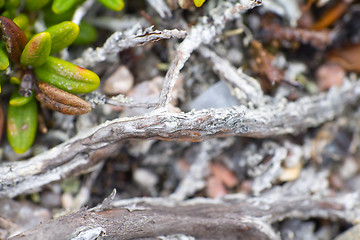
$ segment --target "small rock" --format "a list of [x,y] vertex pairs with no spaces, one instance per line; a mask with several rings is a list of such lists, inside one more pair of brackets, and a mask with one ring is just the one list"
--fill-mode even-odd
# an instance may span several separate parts
[[355,158],[351,157],[346,157],[344,161],[342,166],[339,169],[339,174],[341,178],[347,180],[353,177],[357,174],[359,169],[358,166],[358,162]]
[[45,207],[52,208],[59,207],[61,204],[61,199],[60,194],[55,193],[51,191],[43,191],[45,192],[41,193],[40,198],[41,205]]
[[358,224],[336,237],[335,240],[349,240],[360,239],[360,224]]
[[126,66],[122,65],[110,76],[110,77],[106,79],[103,86],[103,90],[105,94],[110,95],[126,94],[132,89],[134,82],[134,78],[132,74]]
[[235,106],[239,105],[239,101],[236,97],[232,95],[230,90],[226,83],[222,81],[219,81],[210,87],[205,91],[198,96],[191,102],[187,108],[190,110],[194,109],[197,110],[212,108],[222,108]]
[[293,167],[285,167],[283,168],[281,173],[278,177],[279,180],[283,182],[292,181],[296,180],[300,175],[302,167],[302,163],[299,163],[299,164]]
[[158,182],[159,179],[158,179],[157,175],[146,169],[142,168],[139,168],[135,170],[133,177],[136,183],[145,188],[146,189],[152,190]]
[[235,187],[238,183],[238,181],[236,177],[233,172],[232,172],[228,169],[222,165],[214,163],[212,164],[211,165],[211,171],[213,175],[229,188]]
[[[161,77],[156,77],[150,81],[145,81],[138,84],[129,92],[128,97],[134,101],[134,102],[151,103],[157,103],[158,101],[164,79]],[[124,115],[127,116],[133,116],[140,115],[148,113],[152,111],[152,109],[138,108],[125,108],[124,111]]]
[[345,77],[345,71],[343,67],[337,64],[331,63],[326,63],[318,68],[316,74],[317,81],[319,89],[323,91],[327,91],[330,87],[334,86],[338,86],[342,84]]
[[69,193],[64,193],[63,195],[62,193],[61,199],[62,207],[65,209],[72,209],[74,204],[74,197]]
[[225,187],[219,179],[213,176],[212,176],[208,178],[207,183],[207,189],[206,187],[207,196],[211,198],[216,198],[221,197],[227,194]]

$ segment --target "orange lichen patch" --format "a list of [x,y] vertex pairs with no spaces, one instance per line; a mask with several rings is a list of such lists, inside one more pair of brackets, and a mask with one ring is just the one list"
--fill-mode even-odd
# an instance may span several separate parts
[[324,14],[311,28],[315,30],[321,30],[326,28],[330,26],[344,14],[352,1],[346,0],[342,0],[344,1],[339,1],[332,7],[327,11]]
[[196,132],[193,132],[192,135],[195,136],[200,137],[201,136],[200,133]]
[[349,71],[353,71],[360,72],[360,60],[359,55],[360,57],[360,44],[357,44],[349,46],[342,48],[335,49],[329,53],[329,61],[339,64],[344,68]]

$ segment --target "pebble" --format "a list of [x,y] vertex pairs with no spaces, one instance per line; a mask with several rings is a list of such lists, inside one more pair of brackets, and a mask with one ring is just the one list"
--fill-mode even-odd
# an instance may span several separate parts
[[61,197],[61,204],[64,209],[72,209],[74,204],[74,197],[69,193],[63,193]]
[[211,165],[211,171],[214,176],[218,179],[225,185],[230,188],[231,188],[235,187],[238,183],[238,181],[234,173],[227,168],[220,164],[214,163],[212,164]]
[[326,63],[318,68],[316,72],[316,76],[319,89],[323,91],[327,91],[330,87],[334,86],[338,86],[342,84],[345,77],[345,71],[343,67],[337,64],[331,63]]
[[143,168],[137,168],[134,172],[134,173],[133,177],[135,182],[146,189],[152,190],[158,182],[159,180],[157,175],[147,169]]
[[121,65],[110,77],[106,79],[103,86],[103,90],[105,94],[113,96],[114,95],[122,94],[126,95],[132,88],[134,84],[134,77],[132,73],[130,71],[125,65]]
[[351,240],[360,239],[360,224],[358,224],[336,237],[335,240]]
[[45,207],[52,208],[59,207],[61,204],[61,198],[60,194],[52,192],[53,191],[44,191],[40,196],[41,205]]
[[222,183],[220,179],[219,179],[214,176],[212,176],[207,179],[207,189],[206,187],[207,196],[211,198],[216,198],[221,197],[227,194],[226,188],[225,187]]

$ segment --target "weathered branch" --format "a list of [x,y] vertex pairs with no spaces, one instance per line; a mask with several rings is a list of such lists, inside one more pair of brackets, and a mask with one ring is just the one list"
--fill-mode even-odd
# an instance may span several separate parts
[[[185,234],[201,239],[279,239],[278,235],[273,231],[270,224],[289,218],[294,217],[302,219],[315,218],[352,222],[358,217],[359,206],[355,204],[351,206],[345,204],[343,200],[351,198],[354,203],[358,202],[359,198],[358,194],[353,194],[349,196],[340,196],[336,198],[329,198],[319,199],[315,197],[284,197],[274,202],[264,202],[265,199],[234,200],[230,202],[215,200],[193,200],[182,205],[175,204],[174,206],[164,205],[152,205],[139,203],[131,207],[120,207],[113,209],[102,209],[98,211],[82,211],[70,214],[42,224],[37,227],[24,232],[12,238],[12,240],[29,239],[73,239],[90,232],[99,236],[104,236],[108,239],[128,239],[152,237],[170,234]],[[162,202],[167,203],[166,198]]]
[[250,102],[257,106],[264,104],[264,94],[262,90],[260,85],[257,80],[237,70],[232,66],[228,60],[223,59],[214,52],[209,49],[205,47],[201,47],[199,50],[200,54],[205,58],[209,58],[213,66],[213,70],[218,73],[220,77],[232,86],[236,88],[237,92],[238,92],[236,96],[241,100],[246,103]]
[[147,1],[155,11],[157,11],[161,18],[165,18],[173,16],[170,10],[166,4],[163,0],[147,0]]
[[81,134],[46,152],[38,155],[28,160],[10,163],[4,163],[0,165],[0,197],[13,197],[23,193],[28,192],[51,182],[59,180],[68,175],[90,167],[94,164],[88,158],[96,151],[128,139],[160,139],[176,141],[201,141],[209,138],[231,136],[241,136],[261,138],[285,134],[296,134],[307,128],[315,127],[338,116],[343,113],[346,107],[357,102],[360,98],[360,81],[352,84],[347,83],[340,89],[333,89],[326,93],[311,97],[304,97],[294,102],[282,103],[253,110],[240,106],[230,108],[210,109],[186,113],[154,112],[143,116],[127,118],[119,118],[100,125],[89,132]]
[[[149,27],[142,31],[140,25],[136,25],[132,28],[125,32],[116,32],[111,35],[106,41],[103,46],[95,49],[90,48],[83,52],[82,56],[74,60],[74,63],[80,66],[85,67],[91,67],[100,62],[111,59],[119,52],[129,48],[147,43],[164,39],[168,39],[173,37],[180,38],[184,38],[186,35],[186,31],[174,29],[172,30],[153,30],[153,27]],[[141,31],[141,33],[138,32]]]

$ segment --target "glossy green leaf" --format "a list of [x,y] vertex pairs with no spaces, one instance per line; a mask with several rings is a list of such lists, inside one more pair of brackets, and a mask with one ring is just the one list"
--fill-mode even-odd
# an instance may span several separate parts
[[51,43],[52,41],[50,33],[46,32],[42,32],[42,33],[35,34],[26,45],[21,55],[21,59],[20,60],[21,64],[25,66],[32,66],[36,67],[42,65],[46,60],[49,56],[51,51]]
[[78,1],[76,0],[54,0],[52,4],[52,11],[56,14],[60,14],[64,13],[75,6]]
[[124,1],[122,0],[98,0],[98,2],[99,2],[106,7],[114,11],[119,11],[123,9],[124,7]]
[[13,21],[6,17],[2,16],[0,16],[0,26],[3,40],[4,40],[7,52],[10,59],[15,62],[18,63],[20,62],[20,57],[23,50],[28,40],[24,33]]
[[21,81],[18,77],[12,76],[10,78],[10,83],[15,85],[19,85]]
[[44,14],[44,20],[47,27],[51,27],[52,26],[60,23],[65,21],[69,21],[73,16],[76,9],[77,8],[73,8],[61,14],[54,14],[53,10],[52,12],[51,4],[49,4],[49,5],[42,9],[42,11]]
[[53,85],[60,89],[61,89],[70,93],[87,93],[92,91],[98,88],[100,81],[99,77],[93,72],[89,70],[82,68],[71,63],[55,57],[50,56],[43,65],[34,69],[36,75],[39,80]]
[[[10,144],[14,151],[19,154],[23,153],[29,149],[33,143],[35,139],[37,127],[37,106],[35,98],[32,98],[28,103],[21,106],[16,106],[10,105],[8,106],[7,125],[7,137]],[[15,93],[12,97],[15,97]]]
[[0,70],[5,70],[9,65],[9,59],[5,52],[4,53],[3,49],[0,48]]
[[47,5],[50,1],[51,0],[26,0],[25,3],[25,9],[29,11],[36,11],[42,8]]
[[32,94],[30,97],[25,97],[21,95],[17,92],[15,92],[9,102],[10,105],[13,106],[22,106],[28,103],[32,100],[33,96]]
[[29,24],[29,19],[27,15],[25,14],[20,14],[13,19],[13,20],[20,28],[21,29],[24,31],[25,31]]
[[72,22],[68,21],[64,21],[47,29],[46,32],[50,33],[52,38],[51,53],[52,54],[56,53],[70,45],[77,37],[79,33],[79,26],[76,24]]
[[201,7],[205,1],[206,0],[193,0],[196,7]]
[[79,26],[80,28],[79,34],[77,38],[73,43],[75,45],[84,45],[92,43],[97,39],[97,33],[96,28],[95,28],[91,25],[84,22],[81,22]]

